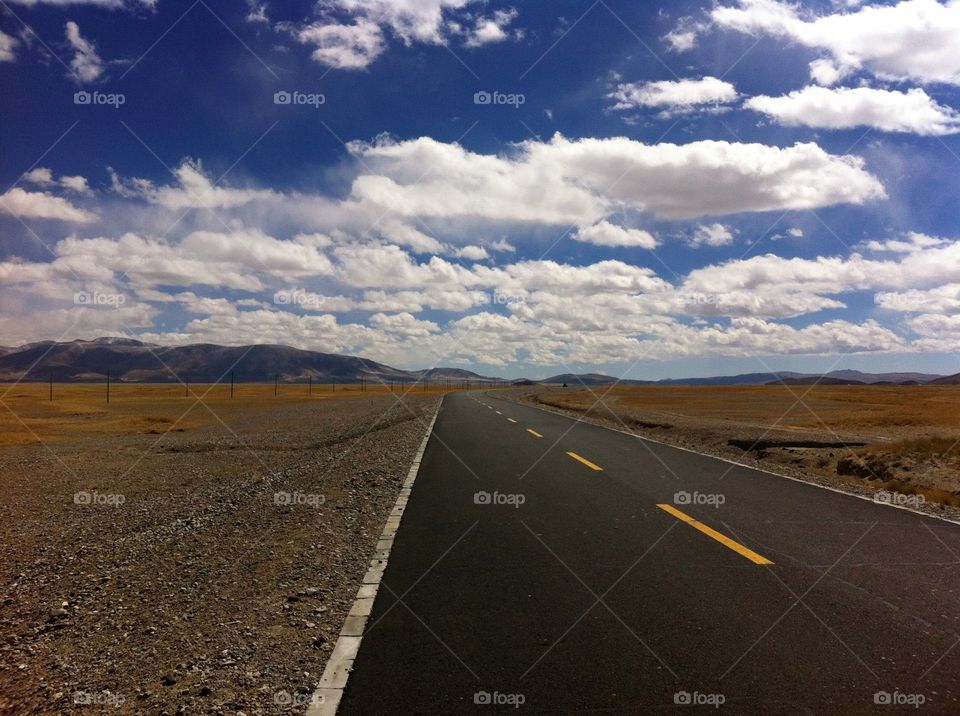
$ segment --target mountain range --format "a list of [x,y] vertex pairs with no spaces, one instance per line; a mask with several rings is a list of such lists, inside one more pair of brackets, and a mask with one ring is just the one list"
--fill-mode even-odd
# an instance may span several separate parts
[[93,381],[105,380],[108,370],[112,379],[124,382],[180,382],[209,383],[230,379],[231,372],[236,382],[306,381],[329,382],[391,381],[466,382],[498,381],[463,369],[446,368],[412,371],[397,369],[365,358],[303,350],[281,345],[223,346],[212,344],[197,344],[169,347],[123,338],[111,338],[65,342],[43,341],[15,348],[0,348],[0,381],[18,380]]
[[759,385],[773,383],[796,384],[921,384],[944,385],[960,384],[960,374],[947,376],[915,372],[869,373],[853,370],[837,370],[822,375],[786,371],[653,381],[625,380],[598,373],[566,373],[535,381],[483,376],[468,370],[446,367],[418,370],[403,370],[360,357],[304,350],[282,345],[225,346],[213,344],[163,346],[120,337],[104,337],[91,340],[76,340],[68,342],[43,341],[16,347],[0,346],[0,381],[26,380],[85,381],[105,380],[108,370],[112,379],[125,382],[179,382],[209,383],[229,379],[231,371],[237,382],[304,381],[310,379],[320,382],[351,382],[370,381],[491,383],[508,384],[512,382],[554,384],[566,384],[570,386],[622,384],[631,385]]

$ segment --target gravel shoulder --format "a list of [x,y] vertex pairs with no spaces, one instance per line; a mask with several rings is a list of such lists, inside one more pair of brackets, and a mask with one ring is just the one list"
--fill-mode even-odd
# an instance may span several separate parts
[[359,585],[376,542],[441,396],[425,395],[332,398],[292,404],[264,401],[254,409],[234,412],[196,427],[66,435],[55,440],[0,447],[0,714],[91,713],[91,704],[119,714],[267,714],[304,712]]

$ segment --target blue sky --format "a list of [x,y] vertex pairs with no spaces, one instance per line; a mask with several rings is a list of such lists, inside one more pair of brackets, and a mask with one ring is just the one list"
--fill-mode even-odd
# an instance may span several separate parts
[[700,2],[500,2],[476,0],[330,0],[285,3],[9,0],[0,10],[0,80],[4,95],[0,166],[0,344],[124,334],[166,344],[280,342],[323,351],[359,354],[403,367],[458,365],[488,373],[539,376],[571,370],[650,378],[776,369],[960,370],[960,254],[957,201],[960,190],[959,3],[913,0],[897,3],[822,2],[791,5],[771,0]]

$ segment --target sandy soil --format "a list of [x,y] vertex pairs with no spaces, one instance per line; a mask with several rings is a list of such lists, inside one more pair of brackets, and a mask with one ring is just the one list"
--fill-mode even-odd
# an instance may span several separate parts
[[510,389],[501,395],[705,453],[949,517],[960,520],[960,412],[957,408],[960,391],[956,386],[758,386],[736,387],[638,386],[562,388],[545,386]]
[[108,407],[99,396],[59,387],[54,403],[44,402],[45,386],[17,386],[2,401],[0,467],[0,713],[274,714],[303,712],[359,585],[376,541],[441,396],[411,393],[401,403],[384,392],[305,396],[285,387],[276,399],[271,386],[243,386],[234,402],[219,388],[201,403],[183,397],[183,389],[118,387]]

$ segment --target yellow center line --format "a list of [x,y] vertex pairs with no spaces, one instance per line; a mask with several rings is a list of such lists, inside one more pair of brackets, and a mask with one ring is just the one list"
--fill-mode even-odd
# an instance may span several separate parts
[[502,412],[500,411],[495,411],[497,415],[502,415]]
[[516,423],[517,421],[515,419],[511,418],[507,418],[509,422]]
[[580,462],[593,470],[598,471],[602,471],[602,468],[586,459],[573,452],[568,451],[566,454],[576,460]]
[[534,430],[528,428],[527,431],[528,432],[534,436],[538,438],[542,438],[543,437],[541,434]]
[[658,504],[657,506],[667,512],[729,548],[742,556],[759,565],[770,565],[774,563],[739,543],[720,533],[668,504]]

